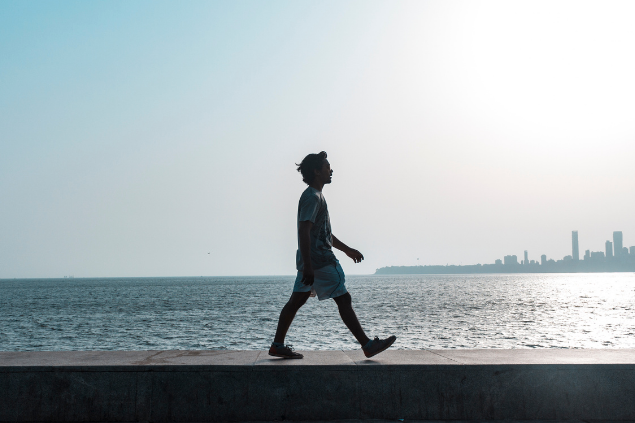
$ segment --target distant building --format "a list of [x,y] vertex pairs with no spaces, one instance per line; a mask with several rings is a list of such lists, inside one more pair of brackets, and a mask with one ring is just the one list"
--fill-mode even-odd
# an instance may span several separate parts
[[574,258],[570,255],[568,255],[564,257],[563,260],[564,261],[566,262],[574,260],[572,259]]
[[630,254],[631,256],[635,256],[635,246],[631,246],[630,249]]
[[545,254],[541,255],[541,264],[542,266],[546,265],[547,261],[547,258]]
[[623,247],[622,250],[622,256],[625,257],[629,255],[629,251],[627,247]]
[[578,231],[572,231],[572,254],[573,260],[578,261],[579,261],[579,256],[578,235]]
[[613,244],[615,255],[615,257],[619,257],[622,253],[623,243],[622,231],[614,231],[613,234]]
[[592,257],[591,256],[590,250],[585,250],[584,260],[588,260]]
[[605,256],[604,252],[598,251],[600,252],[591,252],[591,259],[596,260],[602,260],[606,257]]
[[504,265],[517,265],[519,264],[516,255],[506,255],[508,256],[504,256]]
[[528,251],[526,250],[524,250],[524,264],[527,265],[529,264],[528,255]]
[[613,246],[612,242],[607,240],[605,243],[605,246],[606,258],[612,258],[613,256]]
[[500,259],[496,259],[495,261],[495,265],[502,265],[502,260]]

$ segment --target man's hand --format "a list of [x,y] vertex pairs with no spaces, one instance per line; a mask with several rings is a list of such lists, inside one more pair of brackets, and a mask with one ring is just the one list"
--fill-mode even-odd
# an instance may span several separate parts
[[305,268],[303,270],[303,275],[301,281],[304,285],[311,286],[314,284],[314,272],[312,268],[307,268],[305,264]]
[[360,263],[364,258],[362,254],[357,250],[356,249],[348,248],[345,252],[346,255],[352,259],[356,263]]
[[342,242],[334,235],[332,235],[333,245],[336,248],[342,251],[356,263],[360,263],[364,258],[362,254],[357,250],[349,247]]

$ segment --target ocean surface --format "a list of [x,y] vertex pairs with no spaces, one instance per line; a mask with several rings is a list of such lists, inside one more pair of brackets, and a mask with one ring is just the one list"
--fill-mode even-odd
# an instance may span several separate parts
[[[396,349],[495,348],[635,348],[635,273],[596,273],[592,274],[528,274],[347,276],[347,285],[360,321],[370,337],[396,334]],[[278,277],[220,277],[0,280],[0,351],[63,350],[266,349],[272,341],[279,313],[291,293],[294,276]],[[311,298],[299,312],[286,339],[298,350],[326,350],[359,348],[355,340],[341,321],[334,301]]]

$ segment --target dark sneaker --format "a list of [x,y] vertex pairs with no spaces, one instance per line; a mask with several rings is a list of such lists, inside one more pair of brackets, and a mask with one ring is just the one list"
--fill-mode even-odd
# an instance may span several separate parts
[[367,345],[362,348],[365,355],[368,358],[372,357],[382,352],[391,346],[396,340],[396,336],[393,335],[385,339],[381,340],[377,337],[376,337],[371,341]]
[[282,358],[289,359],[302,359],[303,355],[299,353],[294,352],[292,346],[290,345],[279,346],[272,344],[269,351],[269,355]]

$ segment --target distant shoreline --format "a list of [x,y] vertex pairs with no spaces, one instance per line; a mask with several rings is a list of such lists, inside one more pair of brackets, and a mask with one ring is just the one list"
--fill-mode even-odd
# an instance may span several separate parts
[[602,263],[587,263],[581,261],[579,262],[562,262],[550,263],[545,265],[533,264],[526,265],[522,264],[505,265],[505,264],[450,265],[390,266],[383,267],[376,270],[375,275],[419,274],[475,274],[498,273],[612,273],[635,272],[635,263],[630,262]]

